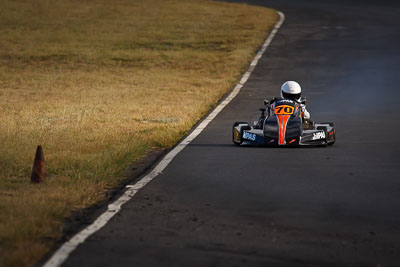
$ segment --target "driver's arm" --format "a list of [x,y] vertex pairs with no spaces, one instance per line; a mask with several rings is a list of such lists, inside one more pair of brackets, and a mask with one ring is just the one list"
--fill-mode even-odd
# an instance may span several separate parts
[[307,111],[305,106],[302,107],[303,115],[304,120],[310,120],[310,113]]

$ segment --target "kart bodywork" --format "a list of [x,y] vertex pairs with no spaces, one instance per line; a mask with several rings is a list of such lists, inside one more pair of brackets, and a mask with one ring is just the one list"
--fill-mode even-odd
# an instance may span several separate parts
[[294,101],[289,99],[279,98],[270,103],[266,101],[267,108],[261,109],[262,114],[258,122],[254,123],[252,126],[246,122],[235,122],[233,126],[233,143],[237,145],[249,145],[253,144],[271,146],[307,146],[314,145],[321,146],[332,145],[335,141],[335,129],[333,123],[321,123],[305,122],[301,110],[301,102]]

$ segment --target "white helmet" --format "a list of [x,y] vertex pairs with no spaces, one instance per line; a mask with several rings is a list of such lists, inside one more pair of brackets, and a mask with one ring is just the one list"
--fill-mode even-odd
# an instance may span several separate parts
[[290,99],[295,100],[299,100],[301,97],[301,87],[297,82],[293,81],[286,81],[281,87],[281,97]]

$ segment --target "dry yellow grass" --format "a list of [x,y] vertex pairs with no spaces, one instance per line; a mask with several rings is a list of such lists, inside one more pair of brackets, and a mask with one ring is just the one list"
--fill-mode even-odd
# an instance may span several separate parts
[[[0,258],[0,266],[28,266],[39,260],[52,246],[55,240],[61,236],[63,220],[75,210],[89,206],[104,199],[106,191],[125,178],[125,168],[153,147],[168,147],[176,143],[234,84],[277,19],[276,13],[269,9],[238,4],[196,0],[86,0],[0,0]],[[42,185],[30,185],[29,180],[35,149],[40,143],[43,147],[49,179]]]

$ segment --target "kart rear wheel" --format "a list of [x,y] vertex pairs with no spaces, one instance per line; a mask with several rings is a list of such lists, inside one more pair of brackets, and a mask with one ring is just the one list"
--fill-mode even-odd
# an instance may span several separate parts
[[333,129],[333,135],[332,133],[333,139],[333,141],[329,142],[328,141],[328,145],[333,145],[335,143],[336,139],[335,133],[335,129]]
[[324,130],[325,136],[325,146],[328,145],[328,141],[327,137],[328,135],[327,126],[319,126],[315,129],[318,130]]
[[[233,124],[232,133],[232,140],[234,144],[239,146],[242,144],[243,140],[242,135],[243,137],[243,130],[249,130],[251,129],[250,125],[246,122],[236,122]],[[240,127],[241,124],[245,124],[241,126]],[[239,129],[237,129],[238,125],[239,127]]]
[[[327,145],[332,145],[334,144],[336,140],[335,131],[335,127],[334,123],[330,122],[321,122],[321,124],[327,124],[331,127],[333,128],[333,134],[331,130],[328,134],[327,129],[326,131],[327,141]],[[333,138],[333,141],[328,141],[328,137],[329,135],[329,139]],[[323,127],[322,125],[321,127]]]

